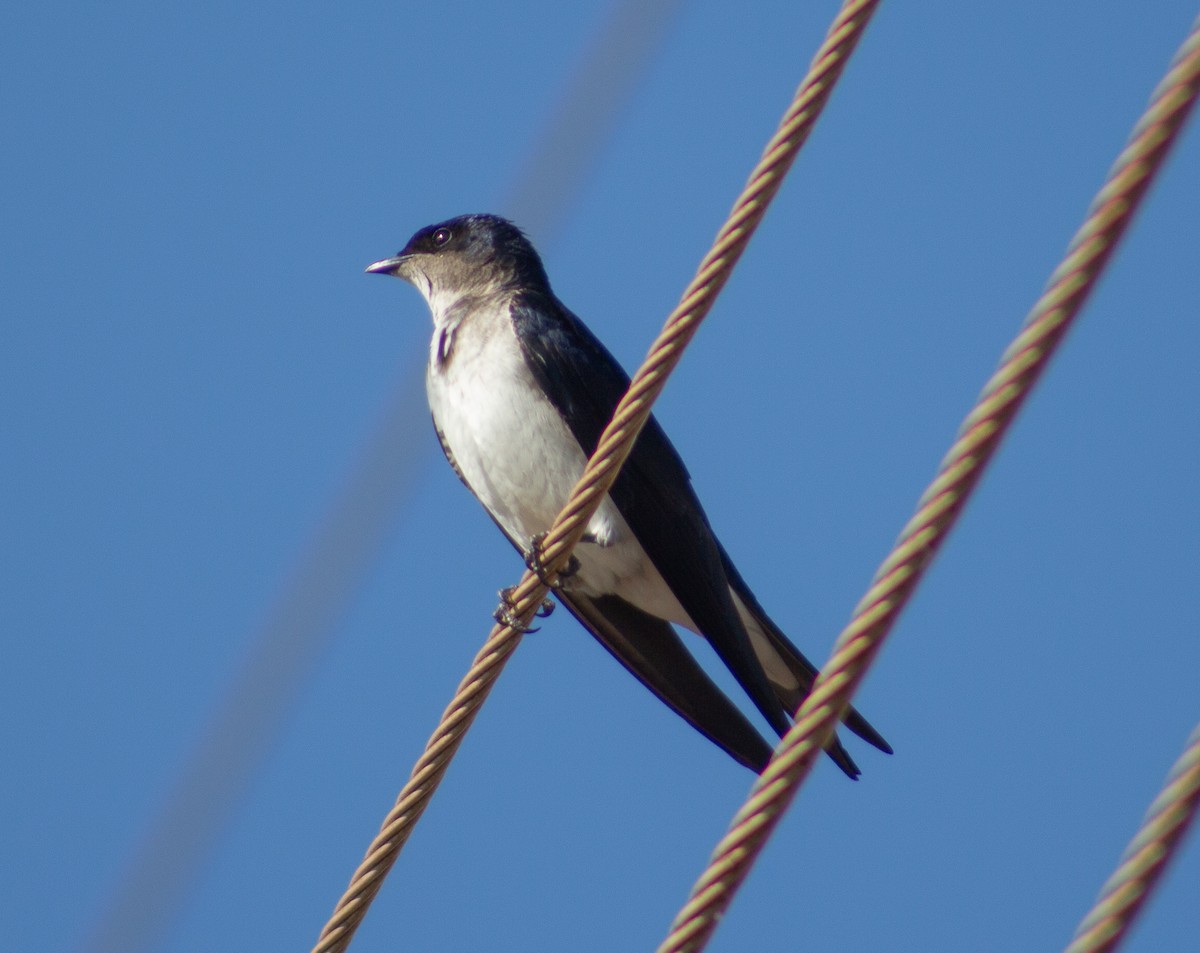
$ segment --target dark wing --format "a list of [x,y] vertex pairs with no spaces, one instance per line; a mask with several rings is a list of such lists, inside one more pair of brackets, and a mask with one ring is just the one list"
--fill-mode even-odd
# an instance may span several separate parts
[[434,424],[435,433],[440,446],[451,468],[460,481],[469,490],[478,498],[478,496],[468,482],[457,462],[442,431],[438,427],[435,419]]
[[[794,716],[802,702],[810,691],[819,671],[778,627],[765,612],[718,541],[726,575],[731,586],[773,645],[778,655],[787,665],[799,684],[799,691],[781,700]],[[891,746],[855,708],[850,707],[842,719],[848,729],[878,749],[889,754],[893,753]],[[836,753],[841,747],[835,736],[828,750],[831,756],[847,773],[851,773]],[[842,754],[849,765],[854,765],[843,749]]]
[[595,598],[558,591],[558,599],[608,651],[663,702],[701,733],[740,763],[757,772],[762,772],[772,753],[772,749],[742,713],[714,683],[686,649],[678,634],[669,623],[643,612],[615,595]]
[[[706,737],[740,763],[757,772],[762,772],[773,750],[741,712],[717,686],[688,652],[678,634],[669,623],[645,613],[615,595],[596,598],[556,591],[557,598],[593,636],[630,672],[659,699]],[[435,428],[439,443],[450,465],[463,484],[474,493],[457,464],[441,431]],[[525,556],[521,547],[493,517],[493,521],[514,547]]]
[[[691,618],[773,728],[782,735],[789,726],[787,715],[753,651],[731,598],[719,547],[693,490],[685,466],[654,418],[650,417],[609,494],[656,568]],[[589,457],[630,381],[616,360],[575,316],[551,295],[524,292],[514,300],[512,316],[527,365]]]

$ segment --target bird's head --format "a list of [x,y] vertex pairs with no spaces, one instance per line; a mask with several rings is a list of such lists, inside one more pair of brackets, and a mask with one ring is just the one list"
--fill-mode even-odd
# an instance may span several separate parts
[[401,278],[415,285],[431,303],[437,298],[489,294],[512,288],[547,289],[548,281],[540,258],[530,242],[514,224],[498,216],[472,213],[419,229],[397,255],[374,263],[366,268],[367,273],[386,274]]

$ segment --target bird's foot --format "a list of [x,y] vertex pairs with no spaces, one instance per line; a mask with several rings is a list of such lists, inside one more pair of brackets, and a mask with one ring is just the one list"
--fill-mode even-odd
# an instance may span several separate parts
[[549,577],[542,559],[542,546],[548,533],[538,533],[530,539],[530,548],[525,558],[526,566],[536,574],[542,583],[551,588],[556,588],[564,581],[575,575],[580,570],[580,562],[574,555],[570,556],[565,566],[557,572],[556,576],[552,581]]
[[[522,634],[526,634],[538,631],[538,627],[533,627],[522,624],[514,612],[515,606],[513,595],[516,587],[508,587],[499,591],[501,602],[494,612],[493,617],[495,621],[512,629]],[[554,610],[555,604],[551,599],[545,598],[535,614],[539,618],[548,617]]]

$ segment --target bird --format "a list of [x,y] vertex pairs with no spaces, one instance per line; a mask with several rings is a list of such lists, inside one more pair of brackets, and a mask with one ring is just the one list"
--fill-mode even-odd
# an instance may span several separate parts
[[[437,438],[452,469],[530,566],[537,566],[538,544],[565,503],[631,379],[594,333],[555,296],[539,254],[519,227],[497,215],[470,213],[419,229],[395,256],[372,263],[365,272],[399,277],[416,287],[428,304],[433,324],[426,373],[426,390]],[[686,647],[675,625],[705,638],[771,728],[782,737],[819,672],[765,612],[712,530],[683,461],[654,416],[649,418],[611,489],[591,519],[566,571],[555,579],[555,596],[589,632],[659,699],[739,763],[761,774],[774,749],[737,705],[713,681]],[[890,755],[892,746],[852,707],[842,718],[847,729]],[[836,734],[825,751],[849,778],[862,773]]]

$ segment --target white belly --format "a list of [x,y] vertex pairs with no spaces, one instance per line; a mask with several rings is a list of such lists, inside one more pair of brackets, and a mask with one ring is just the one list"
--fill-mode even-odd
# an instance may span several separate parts
[[[468,485],[506,531],[528,552],[531,538],[548,530],[587,464],[584,454],[558,412],[539,389],[525,363],[509,321],[481,332],[481,328],[457,328],[449,360],[437,361],[436,348],[427,375],[427,393],[434,420]],[[606,497],[587,529],[597,543],[582,543],[574,550],[581,567],[566,585],[589,595],[617,594],[648,613],[695,628],[644,552],[610,498]]]

